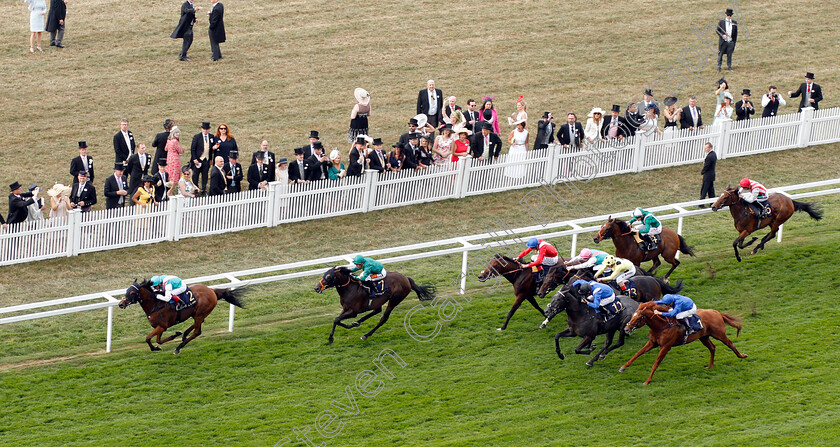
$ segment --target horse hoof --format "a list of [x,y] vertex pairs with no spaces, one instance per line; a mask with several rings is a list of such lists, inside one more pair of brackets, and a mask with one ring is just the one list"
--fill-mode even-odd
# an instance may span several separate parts
[[605,360],[605,355],[599,355],[597,359],[598,361],[602,361]]
[[557,353],[560,360],[564,360],[565,359],[565,355],[558,351]]
[[351,323],[350,327],[352,328],[356,328],[360,326],[360,324],[358,321],[356,322]]
[[365,341],[363,340],[367,340],[367,336],[365,335],[364,335],[360,337],[361,339],[361,340]]
[[175,331],[177,332],[172,336],[177,337],[182,335],[182,332],[178,331]]
[[497,328],[497,331],[501,331],[504,329],[502,328]]
[[334,341],[334,339],[333,338],[329,338],[328,340],[328,344],[332,344]]
[[620,373],[625,371],[626,368],[623,366],[619,368],[619,371]]
[[593,361],[591,360],[586,362],[586,366],[592,367],[593,365]]
[[544,329],[546,328],[546,324],[544,323],[542,323],[539,327],[540,329]]
[[642,385],[649,385],[650,381],[646,381],[642,383],[644,384]]
[[180,352],[180,348],[176,348],[173,353],[174,355],[178,355]]
[[154,346],[151,349],[151,351],[160,351],[161,349],[160,347]]

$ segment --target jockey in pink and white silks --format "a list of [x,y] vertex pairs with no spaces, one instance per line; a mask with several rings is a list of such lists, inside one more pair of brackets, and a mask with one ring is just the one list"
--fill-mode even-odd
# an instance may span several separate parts
[[585,248],[580,251],[579,255],[565,262],[565,265],[568,270],[577,270],[589,268],[593,269],[593,273],[597,272],[601,267],[608,254],[602,250]]
[[750,207],[757,218],[760,219],[764,217],[763,212],[764,207],[762,203],[768,199],[767,189],[760,183],[744,177],[740,182],[738,192],[740,196]]

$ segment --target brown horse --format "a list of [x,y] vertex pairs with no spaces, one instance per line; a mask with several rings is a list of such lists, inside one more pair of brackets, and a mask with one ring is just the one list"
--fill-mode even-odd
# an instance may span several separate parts
[[[640,356],[656,346],[660,346],[660,350],[657,358],[653,365],[650,375],[644,383],[646,385],[651,382],[654,372],[672,347],[683,343],[685,331],[682,324],[672,317],[665,317],[655,314],[655,309],[663,312],[669,310],[653,302],[641,303],[625,328],[625,332],[629,335],[636,329],[647,324],[650,329],[649,338],[646,344],[625,364],[618,371],[622,372],[628,367]],[[697,314],[700,318],[703,325],[703,329],[689,336],[685,343],[686,344],[699,339],[710,350],[710,363],[706,368],[710,370],[714,365],[715,346],[709,337],[713,337],[721,341],[733,351],[738,358],[746,358],[747,356],[739,352],[726,334],[726,324],[737,329],[736,336],[740,334],[742,326],[739,318],[711,309],[698,309]]]
[[535,297],[537,290],[534,280],[533,274],[530,268],[522,268],[517,261],[507,256],[496,254],[486,265],[484,270],[476,278],[481,282],[485,282],[486,280],[496,276],[502,276],[510,282],[514,286],[515,300],[513,305],[508,313],[504,323],[498,330],[500,331],[505,330],[511,318],[523,301],[528,301],[545,318],[545,313],[536,301]]
[[763,249],[766,242],[772,239],[777,233],[780,226],[792,216],[795,211],[805,211],[813,219],[818,220],[822,219],[822,211],[812,203],[798,202],[782,194],[770,194],[768,201],[772,209],[771,215],[759,221],[746,202],[741,200],[737,190],[728,186],[711,208],[715,212],[727,205],[734,220],[735,229],[739,232],[739,236],[733,241],[733,246],[738,263],[742,260],[738,249],[743,249],[755,242],[759,238],[755,237],[745,243],[745,238],[755,231],[768,226],[770,227],[770,232],[762,238],[759,244],[753,249],[752,254],[756,254],[759,249]]
[[644,251],[639,248],[632,233],[632,229],[628,223],[620,219],[614,219],[610,216],[606,222],[602,225],[597,234],[593,239],[596,244],[605,239],[612,239],[616,249],[615,256],[629,260],[638,267],[642,262],[653,261],[653,265],[648,272],[652,275],[661,264],[660,255],[672,266],[662,279],[667,282],[670,275],[680,263],[675,256],[678,250],[685,254],[695,256],[693,248],[688,245],[682,236],[665,226],[660,234],[661,241],[654,251]]
[[240,308],[245,308],[240,299],[243,288],[218,290],[197,284],[189,287],[198,303],[190,307],[177,311],[168,303],[157,299],[149,281],[144,279],[140,284],[136,281],[127,289],[124,297],[118,305],[122,309],[139,302],[146,315],[149,322],[154,329],[146,336],[146,341],[152,351],[160,351],[160,347],[152,345],[151,339],[156,336],[156,341],[159,345],[172,340],[181,335],[181,331],[161,341],[161,335],[170,327],[192,318],[194,322],[183,334],[182,341],[173,353],[178,354],[185,345],[201,334],[201,325],[216,306],[218,299],[221,299]]

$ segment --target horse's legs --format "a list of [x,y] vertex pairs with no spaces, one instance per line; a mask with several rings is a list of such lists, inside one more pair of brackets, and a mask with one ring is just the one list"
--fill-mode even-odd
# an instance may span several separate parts
[[[507,315],[504,324],[497,330],[505,330],[511,318],[526,297],[517,295],[514,303]],[[543,315],[544,317],[544,312]]]
[[738,250],[739,246],[743,241],[743,238],[746,236],[739,235],[733,242],[732,244],[735,254],[737,261],[741,263],[742,259],[740,255]]
[[353,309],[345,309],[341,314],[334,319],[334,323],[331,330],[328,341],[329,343],[333,343],[334,338],[334,334],[337,324],[345,328],[350,329],[350,327],[340,322],[346,318],[351,318],[357,314]]
[[[730,348],[734,352],[737,357],[746,359],[747,355],[740,353],[734,345],[732,341],[728,338],[725,333],[725,332],[719,336],[712,334],[712,336],[720,341]],[[724,329],[725,331],[725,326]]]
[[201,326],[203,322],[207,315],[200,317],[193,316],[194,324],[190,329],[194,329],[188,339],[185,332],[184,336],[185,338],[174,351],[175,354],[179,354],[181,349],[187,345],[191,341],[201,334]]
[[700,341],[709,349],[710,353],[710,362],[706,369],[710,369],[714,367],[715,345],[711,341],[708,335],[706,336],[700,337]]
[[561,351],[559,344],[559,339],[562,337],[570,337],[571,335],[571,330],[568,328],[560,332],[555,335],[555,345],[558,356],[561,360],[565,359],[565,356]]
[[771,228],[769,233],[763,237],[758,245],[753,250],[752,254],[756,254],[758,250],[764,249],[766,242],[773,239],[777,233],[779,225],[774,222]]
[[576,347],[575,352],[577,354],[581,354],[586,355],[590,354],[593,350],[590,344],[595,340],[595,336],[591,335],[583,336],[583,339],[580,344]]
[[618,342],[614,345],[611,346],[605,351],[600,355],[598,360],[604,360],[607,354],[613,350],[614,350],[624,345],[625,334],[623,331],[619,330],[619,337]]
[[614,337],[615,331],[611,331],[606,333],[606,337],[604,345],[600,351],[591,359],[585,364],[588,366],[593,366],[594,362],[601,359],[605,352],[608,352],[609,348],[612,344],[613,339]]
[[664,275],[663,280],[667,283],[669,283],[669,278],[670,274],[674,271],[677,266],[680,265],[680,261],[678,260],[672,255],[672,259],[666,259],[667,262],[671,264],[671,267],[668,272]]
[[654,348],[656,345],[652,339],[649,339],[645,345],[619,369],[619,372],[622,372],[634,362],[640,356]]
[[366,321],[366,320],[375,315],[379,314],[382,310],[381,306],[363,316],[358,320],[354,322],[349,325],[349,328],[355,328],[360,326],[362,322]]
[[146,341],[152,351],[158,351],[162,348],[156,346],[152,346],[151,339],[157,336],[158,340],[158,343],[160,343],[160,335],[166,330],[162,326],[158,326],[153,329],[153,331],[146,336]]
[[647,271],[653,276],[653,274],[657,268],[661,265],[661,260],[660,262],[659,257],[658,255],[654,257],[650,260],[653,262],[651,269]]
[[530,297],[526,299],[531,303],[534,308],[545,318],[545,314],[543,310],[539,305],[534,296],[530,296]]
[[176,331],[173,335],[163,340],[161,340],[161,338],[162,332],[157,335],[157,341],[156,341],[159,345],[170,341],[182,335],[181,331]]
[[368,338],[380,327],[387,321],[394,307],[391,302],[389,302],[380,320],[374,328],[373,328],[366,334],[361,337],[362,340],[366,340]]
[[671,346],[661,346],[658,356],[656,360],[653,365],[650,375],[644,383],[647,386],[652,380],[653,375],[655,371],[666,355],[671,348]]

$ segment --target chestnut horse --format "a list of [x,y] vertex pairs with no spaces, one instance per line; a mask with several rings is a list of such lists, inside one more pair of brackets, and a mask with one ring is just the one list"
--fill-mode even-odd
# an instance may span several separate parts
[[194,322],[183,334],[182,340],[173,353],[178,354],[185,345],[201,334],[201,326],[207,316],[213,311],[219,298],[235,306],[242,308],[244,307],[240,299],[243,288],[235,289],[214,289],[198,284],[189,287],[197,302],[193,306],[177,311],[169,304],[157,299],[149,281],[145,279],[139,283],[135,280],[133,284],[127,289],[124,297],[118,305],[122,310],[132,304],[139,303],[146,314],[149,322],[154,329],[146,338],[147,343],[152,351],[161,351],[160,347],[152,345],[151,339],[156,336],[156,341],[158,345],[169,342],[182,334],[178,332],[162,341],[160,336],[170,327],[192,318]]
[[745,238],[755,231],[768,226],[770,227],[770,232],[762,238],[759,244],[753,249],[752,254],[756,254],[758,250],[763,249],[766,243],[776,235],[780,226],[792,216],[795,211],[804,211],[813,219],[818,220],[822,219],[822,211],[812,203],[798,202],[782,194],[773,193],[769,196],[768,201],[772,209],[771,215],[758,221],[751,209],[740,197],[737,190],[728,186],[711,208],[715,212],[727,205],[734,220],[735,229],[739,232],[739,236],[733,241],[733,246],[738,263],[742,261],[739,251],[754,243],[759,238],[755,237],[745,243]]
[[665,317],[655,314],[655,309],[664,312],[670,310],[665,307],[658,305],[654,302],[647,302],[640,305],[625,328],[625,332],[629,335],[636,329],[647,324],[650,329],[649,338],[646,344],[625,364],[618,371],[622,372],[628,367],[640,356],[656,346],[660,346],[660,350],[657,358],[653,365],[650,375],[644,383],[646,385],[651,382],[654,372],[672,347],[681,344],[686,344],[699,339],[710,350],[710,364],[705,368],[709,369],[714,366],[715,347],[709,337],[713,337],[721,341],[733,351],[738,358],[746,358],[747,356],[739,352],[726,334],[726,324],[736,328],[738,336],[742,327],[741,321],[737,317],[711,309],[698,309],[697,313],[704,327],[701,331],[691,334],[684,343],[685,326],[672,317]]
[[693,248],[688,245],[682,236],[664,226],[660,235],[661,241],[654,251],[641,251],[632,233],[632,229],[628,223],[620,219],[614,219],[610,216],[606,222],[602,225],[597,234],[593,239],[596,244],[605,239],[612,239],[616,249],[615,256],[629,260],[637,266],[646,261],[653,261],[653,265],[648,272],[652,275],[661,264],[658,256],[662,255],[666,262],[671,263],[671,268],[662,279],[667,282],[670,275],[680,263],[675,256],[677,251],[690,255],[695,256]]
[[528,301],[545,318],[545,314],[537,302],[535,297],[537,290],[534,282],[533,273],[530,268],[522,268],[517,261],[507,256],[497,254],[486,264],[485,269],[476,277],[481,282],[485,282],[486,280],[497,276],[501,276],[508,280],[514,287],[515,299],[512,307],[508,313],[504,323],[498,330],[500,331],[505,330],[511,318],[523,301]]

